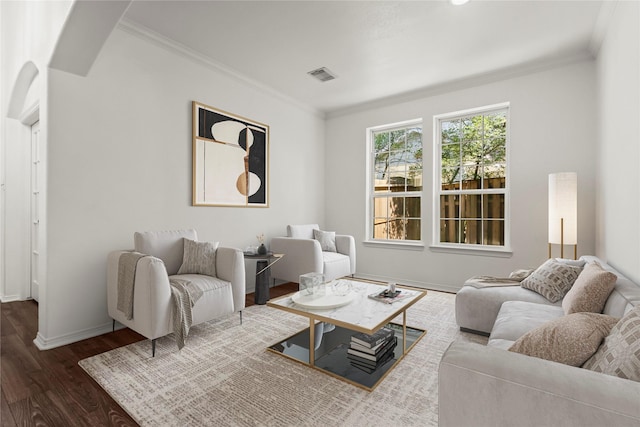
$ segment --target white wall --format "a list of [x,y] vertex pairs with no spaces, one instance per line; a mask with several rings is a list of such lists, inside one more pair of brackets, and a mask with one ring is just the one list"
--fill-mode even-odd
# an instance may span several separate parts
[[[105,306],[105,257],[111,249],[131,247],[133,231],[195,226],[202,238],[242,248],[255,242],[255,234],[263,232],[269,237],[283,234],[286,223],[320,222],[325,228],[356,235],[358,243],[358,274],[454,291],[469,276],[479,274],[506,274],[512,269],[540,264],[546,257],[547,173],[573,169],[579,173],[579,254],[597,253],[635,280],[640,282],[640,144],[638,92],[638,3],[619,3],[596,64],[587,62],[504,80],[330,118],[326,123],[309,112],[185,57],[119,30],[112,35],[87,78],[45,68],[71,2],[1,2],[2,57],[0,83],[3,165],[25,158],[26,152],[7,148],[20,133],[15,122],[5,119],[7,100],[20,66],[32,59],[40,71],[41,127],[49,145],[49,268],[46,301],[41,302],[40,345],[55,346],[111,329]],[[506,101],[511,101],[511,206],[513,255],[505,258],[436,252],[428,248],[416,251],[364,246],[365,185],[365,128],[420,117],[424,120],[426,166],[432,166],[432,115]],[[191,100],[197,100],[271,125],[271,208],[265,209],[191,207]],[[10,285],[28,279],[23,232],[8,226],[15,237],[6,238],[7,264],[19,271]],[[25,191],[17,190],[20,195],[4,199],[3,219],[23,217]],[[432,175],[426,174],[424,235],[427,245],[431,240]],[[598,219],[596,224],[594,188],[599,184]],[[621,183],[630,185],[620,198]],[[597,164],[601,180],[594,179]],[[596,92],[601,108],[596,113]],[[0,287],[0,299],[8,292]],[[594,229],[598,228],[597,247]]]
[[[255,235],[264,232],[268,239],[285,234],[286,223],[323,222],[324,120],[278,97],[222,74],[207,66],[118,28],[112,35],[86,78],[54,70],[49,73],[49,200],[48,209],[49,293],[47,318],[38,335],[42,345],[51,346],[111,328],[106,306],[106,257],[110,250],[133,247],[133,232],[141,230],[159,230],[192,227],[197,229],[200,240],[217,240],[224,246],[244,247],[257,244]],[[270,125],[270,208],[191,207],[191,171],[192,99]]]
[[[579,239],[578,254],[593,254],[595,249],[594,206],[596,128],[595,101],[595,65],[592,60],[567,66],[414,100],[331,118],[327,121],[326,140],[326,222],[329,229],[352,233],[357,239],[357,273],[384,280],[393,279],[399,282],[439,289],[457,290],[468,277],[480,274],[502,276],[517,268],[536,267],[547,258],[547,193],[548,173],[574,170],[579,176]],[[432,239],[432,210],[433,115],[499,103],[511,102],[510,117],[511,241],[513,252],[510,257],[480,256],[474,253],[466,254],[440,252],[428,247]],[[427,246],[422,250],[394,249],[362,244],[365,237],[366,147],[365,128],[422,117],[425,170],[423,237]]]
[[599,179],[597,211],[598,225],[597,254],[635,282],[640,283],[640,29],[640,4],[636,2],[618,2],[610,22],[598,56],[597,66],[598,82],[599,128],[598,150],[599,156],[598,169]]

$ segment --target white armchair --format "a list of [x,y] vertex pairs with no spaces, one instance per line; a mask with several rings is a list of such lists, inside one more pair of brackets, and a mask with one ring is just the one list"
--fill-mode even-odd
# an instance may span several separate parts
[[323,251],[320,242],[314,239],[313,230],[319,230],[318,224],[310,224],[306,225],[287,225],[287,237],[276,237],[271,240],[270,247],[272,252],[286,254],[282,259],[271,267],[271,278],[298,283],[300,275],[313,272],[324,274],[325,280],[329,281],[341,277],[354,275],[356,270],[356,258],[355,241],[352,235],[335,235],[336,252]]
[[243,254],[239,249],[218,247],[215,253],[216,277],[199,274],[177,274],[183,262],[184,239],[197,240],[196,230],[169,231],[134,233],[135,252],[150,255],[139,259],[135,270],[133,294],[133,318],[128,319],[124,312],[118,309],[118,276],[120,255],[128,251],[120,250],[111,252],[108,256],[107,281],[108,312],[115,325],[116,321],[139,333],[152,341],[152,354],[155,355],[155,339],[173,332],[173,324],[174,308],[172,302],[172,293],[169,281],[173,278],[187,279],[205,290],[192,307],[192,326],[238,311],[242,321],[242,311],[245,306],[245,271]]

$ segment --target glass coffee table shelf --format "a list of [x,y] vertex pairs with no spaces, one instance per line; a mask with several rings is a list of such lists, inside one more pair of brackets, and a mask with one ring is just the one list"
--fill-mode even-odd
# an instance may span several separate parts
[[[370,391],[374,389],[391,370],[416,343],[426,334],[426,330],[410,327],[406,327],[406,347],[404,346],[402,325],[391,323],[385,326],[394,330],[398,341],[393,351],[393,356],[369,373],[353,364],[351,359],[347,357],[351,336],[355,334],[353,330],[322,322],[316,325],[316,336],[314,352],[315,360],[314,367],[328,374]],[[285,340],[268,347],[270,351],[275,352],[304,364],[308,364],[309,358],[309,327]]]

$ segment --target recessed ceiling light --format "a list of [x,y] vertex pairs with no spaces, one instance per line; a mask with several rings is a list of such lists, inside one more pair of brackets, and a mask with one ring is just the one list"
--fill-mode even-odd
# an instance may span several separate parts
[[461,5],[465,4],[470,0],[450,0],[450,3],[454,5]]

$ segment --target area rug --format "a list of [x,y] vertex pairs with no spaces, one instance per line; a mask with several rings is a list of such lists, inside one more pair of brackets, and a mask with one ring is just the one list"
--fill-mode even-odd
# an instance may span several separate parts
[[429,291],[427,295],[407,311],[407,324],[429,330],[427,334],[371,393],[264,349],[309,325],[305,318],[265,306],[250,306],[244,312],[242,326],[237,315],[206,323],[192,328],[185,347],[179,352],[172,335],[159,339],[155,358],[151,357],[150,341],[139,342],[82,360],[78,364],[102,386],[141,426],[437,426],[437,379],[438,365],[444,351],[453,340],[458,339],[486,343],[486,338],[460,332],[454,320],[454,294]]

